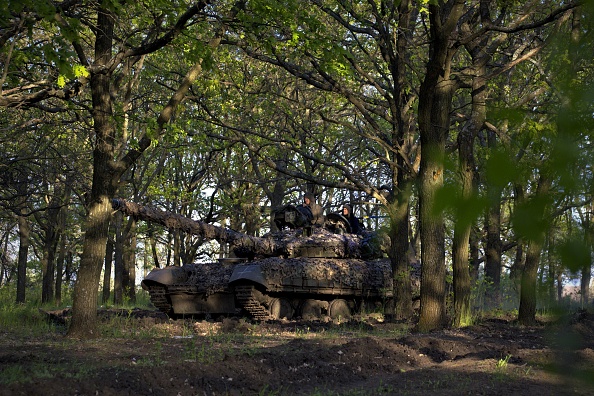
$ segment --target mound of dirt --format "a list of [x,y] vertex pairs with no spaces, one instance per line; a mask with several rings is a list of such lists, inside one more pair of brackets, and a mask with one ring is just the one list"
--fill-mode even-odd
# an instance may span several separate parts
[[[235,318],[218,321],[190,320],[170,321],[157,312],[136,310],[109,310],[101,313],[103,318],[126,315],[128,330],[133,329],[134,336],[111,336],[100,340],[72,341],[55,332],[43,338],[26,338],[0,329],[0,395],[311,395],[315,394],[408,395],[440,394],[445,395],[594,395],[594,314],[581,311],[556,322],[530,327],[518,326],[513,320],[487,319],[465,329],[450,329],[424,334],[406,332],[407,324],[375,321],[336,323],[280,321],[257,323]],[[159,336],[146,335],[157,328]]]

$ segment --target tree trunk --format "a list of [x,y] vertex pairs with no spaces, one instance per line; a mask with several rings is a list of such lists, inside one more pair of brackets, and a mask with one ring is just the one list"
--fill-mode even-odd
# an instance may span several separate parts
[[113,302],[115,305],[119,305],[123,304],[124,290],[124,265],[123,261],[124,251],[124,240],[122,226],[124,219],[121,213],[116,213],[114,221],[115,238],[114,247],[114,291]]
[[[486,227],[487,233],[486,240],[485,263],[485,279],[486,283],[485,298],[486,309],[492,309],[500,307],[501,303],[501,292],[502,248],[500,233],[501,233],[501,198],[502,190],[501,186],[492,183],[487,185],[487,195],[489,199],[489,205],[486,215]],[[488,131],[488,144],[489,150],[494,151],[497,149],[497,140],[494,131]]]
[[156,239],[154,235],[154,231],[152,225],[148,225],[148,239],[150,247],[153,265],[156,269],[161,267],[159,260],[159,258],[157,252],[157,246]]
[[[27,218],[23,216],[18,216],[19,232],[18,230],[19,238],[19,245],[17,271],[17,282],[16,303],[24,303],[26,296],[25,297],[28,252],[30,244],[30,227]],[[20,212],[24,212],[23,208]]]
[[59,240],[59,234],[56,229],[56,225],[57,217],[51,215],[48,219],[48,223],[46,227],[44,246],[43,270],[42,291],[42,303],[54,302],[55,270],[55,260],[57,244]]
[[[453,277],[454,299],[454,312],[453,325],[457,327],[465,326],[471,323],[471,308],[470,304],[471,286],[471,281],[469,267],[469,243],[473,220],[463,213],[458,213],[455,224],[453,246]],[[474,158],[473,153],[474,135],[476,128],[471,125],[459,133],[459,170],[461,178],[462,188],[462,194],[461,198],[465,202],[473,198],[474,192],[473,180],[474,178]]]
[[[73,297],[72,322],[69,331],[69,336],[81,338],[97,337],[97,309],[99,281],[104,259],[112,208],[111,199],[115,194],[118,176],[112,167],[112,163],[114,156],[114,137],[115,133],[110,88],[110,81],[111,75],[107,73],[97,73],[91,75],[90,82],[92,96],[94,129],[96,138],[95,147],[93,153],[93,176],[88,215],[86,222],[83,249]],[[96,64],[105,65],[111,58],[114,21],[109,11],[100,7],[98,11],[97,24],[97,34],[95,44]]]
[[478,281],[480,261],[479,256],[479,241],[480,239],[478,233],[480,232],[474,226],[471,231],[469,243],[470,245],[470,263],[469,263],[471,283],[474,285]]
[[561,303],[563,295],[563,283],[562,274],[560,271],[557,275],[556,280],[556,302]]
[[[390,254],[394,279],[394,309],[395,319],[402,320],[410,318],[413,314],[409,256],[410,243],[409,238],[410,225],[409,220],[410,200],[413,169],[407,165],[407,158],[408,152],[402,152],[396,157],[397,165],[393,170],[392,183],[397,193],[392,192],[394,201],[390,203],[390,234],[392,245],[390,249]],[[392,61],[394,68],[394,107],[392,111],[396,124],[393,133],[394,146],[403,148],[410,133],[410,115],[407,110],[406,75],[406,61],[405,54],[409,54],[407,47],[412,34],[410,27],[412,15],[410,0],[402,0],[398,8],[398,25],[396,45],[396,57]]]
[[130,218],[126,228],[126,234],[123,258],[124,275],[123,280],[123,290],[128,301],[135,304],[136,300],[135,280],[136,276],[136,253],[137,237],[136,222],[134,218]]
[[[473,55],[473,61],[475,69],[475,75],[473,79],[471,119],[463,126],[458,137],[459,163],[459,170],[461,181],[461,197],[463,202],[470,202],[476,195],[475,178],[474,141],[486,118],[486,99],[487,91],[485,75],[486,71],[486,62],[489,57],[484,55],[483,46],[475,47],[469,44],[470,49]],[[453,246],[453,275],[454,297],[454,312],[453,325],[457,327],[468,325],[471,321],[471,307],[470,303],[472,282],[470,273],[469,256],[470,238],[475,218],[469,216],[465,208],[458,212],[455,224]]]
[[[580,295],[580,299],[581,307],[585,308],[589,305],[590,299],[590,289],[592,266],[592,259],[590,254],[589,262],[584,265],[581,270]],[[588,243],[590,252],[592,247],[591,243]]]
[[[96,308],[101,269],[103,264],[112,208],[111,201],[116,192],[120,176],[135,163],[142,154],[153,142],[153,138],[147,134],[142,137],[135,148],[131,149],[118,161],[114,163],[115,123],[112,106],[111,85],[111,76],[109,64],[112,60],[114,29],[114,19],[108,8],[99,5],[97,12],[97,23],[95,45],[95,65],[100,72],[91,74],[90,85],[93,107],[92,112],[95,137],[95,147],[93,153],[93,178],[82,255],[73,298],[73,313],[69,335],[76,337],[97,336],[97,315]],[[162,134],[166,124],[170,121],[175,111],[196,79],[202,73],[202,60],[198,60],[186,74],[180,85],[160,114],[157,120],[157,134]],[[190,18],[207,6],[208,2],[202,2],[191,7],[185,15]],[[226,29],[222,28],[209,45],[214,48],[220,45],[221,33]],[[239,9],[234,7],[231,12],[234,16]]]
[[410,278],[410,269],[408,256],[409,244],[408,236],[409,230],[409,200],[410,190],[401,185],[400,187],[401,193],[397,195],[396,201],[390,206],[394,208],[390,213],[391,227],[390,225],[391,235],[390,259],[391,257],[394,282],[394,318],[398,320],[409,319],[412,315],[412,294]]
[[[535,195],[531,201],[525,204],[531,205],[530,213],[534,215],[534,227],[537,227],[530,236],[525,236],[528,241],[528,245],[524,270],[522,274],[521,283],[520,303],[518,315],[518,320],[521,325],[532,325],[536,323],[536,293],[537,275],[541,252],[546,234],[544,218],[547,208],[547,196],[552,181],[546,177],[541,175]],[[518,208],[515,210],[522,210],[522,208]]]
[[419,101],[419,127],[421,146],[420,186],[419,200],[420,212],[421,252],[422,269],[421,278],[421,309],[419,323],[419,331],[428,331],[442,327],[446,324],[445,243],[445,228],[443,214],[435,211],[435,195],[443,185],[444,175],[445,144],[450,122],[450,112],[453,92],[456,88],[455,82],[450,79],[449,62],[453,54],[449,47],[449,38],[463,12],[464,1],[456,1],[445,19],[441,12],[446,10],[438,5],[429,4],[430,28],[430,48],[426,74],[420,88]]
[[[72,315],[72,321],[69,331],[69,336],[79,338],[97,337],[97,316],[98,284],[104,259],[111,206],[108,197],[108,193],[101,195],[99,201],[91,204],[87,222],[87,229],[80,262],[80,266],[77,276],[74,292]],[[97,170],[102,169],[97,166]]]
[[536,322],[535,316],[536,312],[536,294],[537,274],[543,242],[538,240],[531,240],[528,244],[525,267],[522,276],[521,285],[520,304],[518,318],[519,323],[523,325],[534,325]]
[[64,269],[64,265],[66,254],[67,242],[68,238],[66,232],[64,232],[66,229],[66,206],[60,210],[59,220],[60,238],[58,252],[58,256],[56,262],[55,296],[56,304],[60,306],[62,299],[62,286]]
[[108,238],[106,245],[106,253],[104,263],[103,291],[102,292],[102,303],[106,305],[109,301],[111,292],[111,280],[114,254],[115,244],[112,238]]

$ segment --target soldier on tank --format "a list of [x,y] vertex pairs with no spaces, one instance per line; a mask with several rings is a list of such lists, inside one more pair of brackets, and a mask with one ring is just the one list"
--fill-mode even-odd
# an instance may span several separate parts
[[311,222],[313,226],[320,227],[324,225],[324,220],[323,209],[320,205],[315,202],[315,196],[311,193],[305,193],[303,200],[303,206],[307,207],[311,210],[312,218]]
[[344,204],[342,210],[342,214],[349,222],[351,230],[351,233],[355,234],[359,234],[362,230],[362,227],[358,219],[354,214],[350,205]]

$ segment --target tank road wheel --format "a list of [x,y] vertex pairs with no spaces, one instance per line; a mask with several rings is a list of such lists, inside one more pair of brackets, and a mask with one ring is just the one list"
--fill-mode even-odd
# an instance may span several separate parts
[[335,299],[330,302],[328,309],[328,314],[331,319],[341,321],[346,321],[350,320],[352,316],[350,307],[347,301],[343,299]]
[[317,320],[322,318],[322,310],[328,307],[327,302],[318,300],[311,299],[307,299],[302,303],[301,308],[301,317],[306,320]]
[[286,318],[287,319],[292,319],[294,312],[294,310],[289,301],[285,299],[281,298],[274,298],[269,305],[270,317],[275,320]]

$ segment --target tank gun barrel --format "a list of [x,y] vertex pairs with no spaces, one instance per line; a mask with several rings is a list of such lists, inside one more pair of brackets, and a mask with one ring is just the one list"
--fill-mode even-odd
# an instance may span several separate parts
[[228,243],[237,248],[266,256],[275,255],[279,247],[275,246],[271,241],[237,232],[233,230],[186,217],[179,214],[174,213],[141,205],[122,199],[113,199],[112,206],[114,210],[118,210],[125,215],[135,217],[136,219],[159,224],[171,230],[180,230],[189,234],[196,235],[208,240],[216,240],[221,243]]

